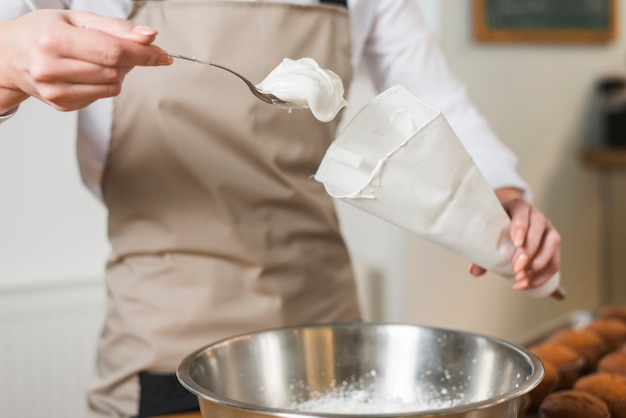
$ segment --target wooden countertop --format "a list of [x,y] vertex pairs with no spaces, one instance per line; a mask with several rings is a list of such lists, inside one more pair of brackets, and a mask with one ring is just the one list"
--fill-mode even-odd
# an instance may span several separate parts
[[202,418],[201,413],[199,412],[192,412],[190,413],[186,413],[170,415],[165,415],[154,418]]

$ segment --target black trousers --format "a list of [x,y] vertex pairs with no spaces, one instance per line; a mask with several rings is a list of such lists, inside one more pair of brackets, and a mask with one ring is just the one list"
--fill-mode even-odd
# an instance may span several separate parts
[[199,411],[199,405],[197,397],[182,386],[179,382],[175,374],[157,374],[143,372],[139,374],[140,386],[140,396],[139,413],[138,417],[150,417],[170,414]]

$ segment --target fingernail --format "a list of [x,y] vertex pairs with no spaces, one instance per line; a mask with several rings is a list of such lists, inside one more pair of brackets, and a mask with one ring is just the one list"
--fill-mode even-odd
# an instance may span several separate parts
[[520,253],[514,263],[513,268],[514,272],[518,272],[522,270],[526,265],[528,258],[528,256],[524,253]]
[[528,279],[524,279],[514,283],[513,288],[515,290],[520,290],[528,288],[529,284],[529,283]]
[[132,32],[138,34],[146,36],[152,36],[157,34],[156,30],[150,27],[142,26],[135,26],[132,30]]
[[520,247],[523,245],[525,237],[524,231],[520,229],[517,229],[514,236],[514,242],[515,246]]
[[157,62],[158,65],[168,65],[172,63],[173,62],[173,58],[167,54],[161,54]]

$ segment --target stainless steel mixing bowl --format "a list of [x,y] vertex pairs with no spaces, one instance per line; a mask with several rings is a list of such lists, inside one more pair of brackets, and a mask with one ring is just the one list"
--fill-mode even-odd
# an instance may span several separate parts
[[543,379],[543,366],[537,358],[526,350],[501,340],[472,333],[402,324],[338,323],[334,324],[286,327],[237,336],[209,345],[187,356],[178,367],[178,379],[188,390],[198,396],[203,418],[316,417],[444,417],[467,418],[510,418],[523,416],[524,396]]

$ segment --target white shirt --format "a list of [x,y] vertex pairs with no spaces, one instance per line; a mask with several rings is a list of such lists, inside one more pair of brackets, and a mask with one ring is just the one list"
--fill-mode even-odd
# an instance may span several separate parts
[[[425,23],[415,0],[348,0],[351,18],[353,44],[352,58],[354,67],[363,66],[371,77],[375,87],[379,92],[396,84],[401,84],[423,101],[441,110],[492,187],[516,187],[527,190],[527,186],[515,170],[516,156],[499,140],[467,97],[464,87],[450,72],[441,50]],[[77,151],[82,179],[87,187],[101,198],[100,183],[109,147],[112,116],[112,99],[102,99],[79,111],[78,121]],[[0,11],[0,21],[12,19],[38,8],[86,10],[105,15],[125,18],[132,0],[2,0]],[[319,0],[291,0],[292,3],[317,4]],[[7,117],[0,117],[1,122]]]

